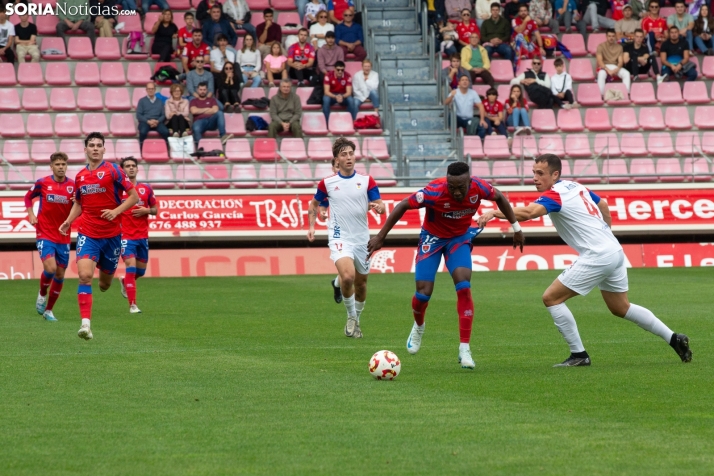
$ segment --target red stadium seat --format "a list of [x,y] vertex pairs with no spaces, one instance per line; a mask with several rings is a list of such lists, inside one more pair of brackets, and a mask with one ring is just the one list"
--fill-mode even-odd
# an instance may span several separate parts
[[315,137],[309,139],[307,152],[310,159],[316,161],[329,161],[333,158],[332,151],[332,141],[328,138],[321,138]]
[[[0,111],[19,112],[21,108],[21,104],[20,97],[18,93],[19,90],[13,88],[11,89],[0,89]],[[44,93],[44,89],[35,89],[35,91],[40,91]],[[24,90],[28,92],[28,89]]]
[[328,132],[324,114],[321,112],[317,113],[304,113],[302,119],[302,126],[303,130],[306,135],[327,135]]
[[280,188],[284,187],[288,184],[285,180],[285,174],[282,163],[271,163],[269,164],[261,164],[259,167],[259,171],[258,175],[262,188]]
[[25,140],[5,140],[3,147],[3,156],[10,164],[22,164],[30,162],[30,155],[28,146]]
[[288,163],[286,177],[288,181],[288,185],[291,187],[312,187],[316,184],[312,179],[312,173],[308,163]]
[[61,137],[76,137],[82,135],[82,131],[80,127],[80,123],[78,115],[74,113],[64,113],[60,114],[57,114],[55,118],[55,133]]
[[[303,110],[321,110],[322,105],[318,104],[308,104],[307,101],[312,93],[314,88],[310,87],[300,87],[295,90],[296,95],[300,98],[301,104]],[[276,88],[271,88],[271,91],[278,89]],[[253,88],[248,88],[249,90]],[[246,89],[243,90],[246,91]]]
[[670,134],[666,132],[652,132],[648,138],[647,147],[650,155],[657,156],[670,156],[674,154],[674,150]]
[[[53,31],[50,37],[46,36],[41,39],[40,51],[43,51],[51,49],[62,52],[59,54],[47,55],[43,54],[41,58],[45,61],[63,61],[67,59],[65,43],[63,39],[55,36],[57,32]],[[39,23],[37,26],[39,31]]]
[[682,174],[682,168],[679,159],[673,158],[661,158],[663,159],[658,159],[655,168],[655,172],[658,176],[661,182],[681,182],[685,181],[685,178]]
[[191,9],[191,4],[190,0],[167,0],[170,8],[175,11],[183,11]]
[[631,131],[638,130],[639,126],[634,108],[620,108],[622,109],[617,109],[616,114],[613,114],[612,121],[613,127],[618,131]]
[[315,165],[314,178],[317,183],[324,178],[328,177],[333,175],[331,164],[323,163],[319,163]]
[[675,106],[673,107],[667,107],[665,114],[665,123],[666,127],[672,130],[686,130],[691,129],[691,125],[688,108],[685,106]]
[[[251,99],[258,99],[265,98],[265,91],[261,88],[252,88],[243,88],[241,95],[241,102]],[[244,105],[241,107],[245,110],[257,110],[257,108],[251,105]]]
[[701,81],[688,81],[684,83],[683,92],[683,100],[688,104],[708,104],[710,101],[705,82]]
[[516,159],[520,159],[522,157],[528,160],[534,158],[538,155],[538,149],[535,136],[529,135],[519,135],[512,138],[512,154]]
[[[50,115],[46,113],[42,114],[29,114],[27,117],[27,132],[30,137],[52,137],[54,133],[53,134],[52,120]],[[62,114],[57,115],[62,117]]]
[[147,138],[144,142],[142,147],[141,154],[142,159],[149,163],[165,163],[169,161],[169,152],[166,143],[163,139],[155,139]]
[[31,88],[26,88],[23,92],[22,106],[24,110],[33,111],[48,111],[49,106],[45,89]]
[[390,159],[390,157],[385,137],[365,137],[363,143],[363,152],[365,157],[369,159],[388,160]]
[[12,190],[28,190],[35,181],[34,174],[32,167],[28,165],[23,165],[13,168],[15,169],[10,168],[7,172],[7,182],[18,182],[14,183],[8,184],[8,188]]
[[[251,10],[255,11],[258,10],[263,10],[271,7],[270,2],[269,0],[247,0],[247,3]],[[257,24],[259,23],[254,23]]]
[[593,56],[596,56],[597,47],[606,41],[606,33],[590,33],[588,36],[587,49],[588,53]]
[[700,129],[714,129],[714,106],[697,106],[695,109],[694,122],[695,126]]
[[637,158],[630,161],[630,173],[635,183],[640,183],[655,182],[657,179],[654,162],[648,158]]
[[645,130],[661,130],[665,128],[665,125],[661,109],[654,107],[647,107],[639,109],[639,115],[638,124]]
[[203,187],[203,173],[201,170],[200,166],[192,164],[182,164],[176,168],[176,178],[177,186],[182,189],[197,189]]
[[361,151],[360,144],[360,140],[355,136],[351,136],[346,138],[355,144],[355,149],[354,153],[357,160],[360,160],[367,157],[364,157]]
[[45,37],[48,36],[56,36],[56,26],[58,22],[58,17],[53,15],[37,15],[35,18],[35,24],[38,31],[38,35]]
[[[588,52],[585,46],[583,35],[574,33],[570,34],[567,33],[562,35],[561,40],[562,44],[567,47],[570,52],[574,57],[581,56],[586,56]],[[571,64],[571,76],[572,74],[572,61]]]
[[662,105],[677,104],[683,104],[682,90],[680,84],[677,82],[664,82],[657,87],[657,99]]
[[622,153],[619,144],[617,134],[611,133],[609,134],[596,134],[594,142],[594,154],[599,155],[605,158],[614,157],[619,157]]
[[688,158],[684,159],[683,169],[683,173],[692,177],[692,180],[697,182],[702,181],[710,181],[711,179],[709,162],[703,157],[699,157],[697,158]]
[[496,184],[509,185],[518,185],[521,181],[520,176],[520,172],[515,161],[494,161],[492,164],[492,172],[493,180]]
[[59,150],[66,153],[68,156],[68,163],[77,163],[82,164],[87,162],[86,155],[84,151],[85,148],[83,139],[62,139],[59,146]]
[[498,96],[497,101],[501,103],[504,103],[510,96],[510,92],[511,88],[510,84],[500,84],[502,85],[497,85]]
[[623,98],[624,99],[618,100],[613,100],[607,101],[607,106],[626,106],[631,104],[630,96],[628,91],[626,87],[623,83],[619,82],[615,82],[613,83],[609,83],[605,85],[605,91],[612,90],[619,90]]
[[148,50],[148,45],[145,45],[141,53],[129,52],[128,47],[129,42],[127,37],[122,40],[121,50],[122,52],[122,59],[130,61],[146,61],[149,55]]
[[[274,15],[277,17],[275,22],[282,26],[282,31],[284,35],[289,35],[293,34],[296,36],[299,30],[302,26],[299,15],[295,10],[291,12],[284,12]],[[290,24],[294,24],[298,26],[295,27],[286,27]]]
[[647,155],[647,149],[645,145],[645,141],[643,135],[640,133],[626,133],[621,135],[621,141],[620,145],[622,153],[626,156],[631,157],[639,157]]
[[[33,86],[41,86],[45,83],[41,63],[20,63],[18,67],[17,75],[19,84],[24,87]],[[68,66],[64,63],[65,68]]]
[[539,152],[542,154],[548,153],[553,154],[560,156],[563,156],[565,152],[563,143],[560,135],[542,135],[539,137],[538,144]]
[[691,156],[699,153],[701,146],[699,133],[693,132],[681,132],[676,135],[675,149],[678,154],[685,156]]
[[149,63],[143,62],[139,62],[137,63],[129,63],[127,70],[127,77],[129,84],[136,86],[145,86],[151,80],[152,72]]
[[584,106],[602,106],[604,103],[599,88],[597,84],[579,84],[577,92],[577,102]]
[[[532,68],[532,60],[530,59],[525,59],[525,58],[520,60],[518,67],[515,73],[515,77],[523,73],[527,70]],[[444,67],[446,67],[451,63],[448,60],[448,64]]]
[[491,177],[490,166],[490,162],[486,161],[478,161],[476,162],[472,162],[471,167],[471,174],[478,177],[483,178],[487,178]]
[[[273,9],[279,10],[283,10],[294,11],[296,5],[294,0],[270,0],[270,4]],[[256,2],[249,2],[249,6],[252,3]],[[281,16],[282,19],[282,13]]]
[[33,140],[31,147],[31,157],[33,161],[37,164],[50,164],[50,156],[57,151],[57,146],[54,140],[43,140]]
[[[555,59],[551,58],[549,59],[547,58],[543,60],[542,71],[546,73],[547,75],[551,77],[557,73],[554,63]],[[570,66],[567,60],[564,64],[564,72],[568,72]]]
[[[356,131],[362,136],[371,135],[380,135],[383,133],[383,129],[381,127],[377,129],[360,129]],[[374,112],[367,112],[363,111],[358,113],[356,119],[358,120],[363,118],[367,116],[380,116]],[[381,118],[380,121],[381,124]]]
[[362,175],[368,175],[366,164],[362,162],[359,162],[355,164],[355,172]]
[[627,164],[624,159],[609,159],[602,162],[602,173],[605,177],[608,183],[628,183],[630,180],[630,175],[628,171]]
[[361,62],[355,61],[349,61],[345,62],[345,71],[350,74],[350,76],[354,78],[354,74],[360,71],[362,71],[362,66]]
[[369,172],[379,187],[389,187],[396,186],[397,182],[395,178],[395,174],[391,163],[373,163],[370,167]]
[[231,180],[240,180],[232,183],[234,188],[257,188],[259,184],[257,178],[255,167],[251,164],[237,164],[232,166],[231,175]]
[[657,99],[655,96],[655,92],[652,83],[648,82],[636,82],[631,85],[631,95],[632,102],[636,105],[652,105],[657,104]]
[[142,31],[141,19],[138,13],[133,15],[122,15],[120,22],[124,23],[124,27],[120,30],[120,34],[124,35],[128,35],[131,31]]
[[226,189],[230,187],[228,167],[223,164],[209,164],[204,167],[202,177],[204,181],[203,186],[210,189]]
[[[209,151],[218,150],[223,151],[223,145],[219,138],[202,138],[198,145],[199,148],[203,148],[204,151]],[[207,156],[201,158],[201,162],[205,163],[216,162],[222,162],[227,158],[224,156]]]
[[347,112],[331,112],[329,120],[329,131],[334,135],[350,135],[355,133],[351,113]]
[[[113,140],[109,139],[105,139],[105,150],[104,159],[113,161],[118,158],[115,152],[114,144]],[[143,168],[141,168],[142,176],[142,180],[145,179],[145,174],[143,174]]]
[[132,105],[128,89],[124,87],[119,87],[117,88],[107,88],[105,94],[105,100],[106,108],[111,111],[128,111],[132,109]]
[[72,83],[70,71],[67,63],[47,63],[45,67],[45,72],[47,80],[47,84],[51,86],[70,86]]
[[243,116],[240,112],[238,113],[224,114],[227,134],[232,134],[235,136],[245,136],[247,132],[246,131]]
[[94,59],[94,54],[91,40],[87,37],[83,36],[84,37],[72,37],[68,39],[68,54],[71,60],[90,60]]
[[485,157],[483,146],[481,139],[477,136],[464,136],[463,140],[464,152],[463,150],[464,155],[469,155],[473,159],[480,159]]
[[277,141],[272,138],[261,138],[259,139],[255,139],[253,145],[253,156],[257,161],[270,162],[278,160],[277,149],[278,151]]
[[134,120],[134,115],[130,113],[115,113],[111,115],[110,127],[111,134],[117,137],[123,136],[134,137],[138,136]]
[[579,109],[569,109],[571,110],[561,109],[558,113],[558,126],[561,131],[566,132],[582,132],[584,129]]
[[[251,112],[249,116],[256,116],[261,118],[269,124],[271,123],[271,118],[269,113],[265,112]],[[250,132],[250,135],[255,136],[267,136],[269,130],[257,130]],[[241,115],[241,119],[243,114],[238,114]]]
[[132,95],[131,103],[133,109],[136,109],[141,98],[142,98],[146,96],[146,92],[145,87],[135,87],[137,88],[133,88]]
[[248,139],[230,139],[225,145],[225,154],[227,159],[232,162],[247,162],[252,161],[252,155],[250,145]]
[[511,154],[509,149],[508,140],[504,135],[491,135],[485,137],[483,147],[485,156],[491,159],[501,159],[510,158]]
[[573,163],[573,170],[572,175],[577,182],[585,184],[598,183],[602,182],[599,176],[599,173],[597,161],[593,160],[583,159],[581,160],[575,160]]
[[145,17],[143,23],[143,31],[148,35],[152,35],[152,28],[155,23],[159,20],[163,13],[156,11],[151,12],[146,12]]
[[74,81],[77,86],[99,86],[100,78],[99,69],[96,62],[82,62],[75,65]]
[[175,185],[175,181],[173,171],[171,165],[163,164],[158,165],[153,165],[149,167],[147,179],[151,186],[155,189],[173,189]]
[[714,57],[705,56],[703,60],[701,72],[706,78],[710,79],[714,79]]
[[613,128],[610,122],[608,108],[588,108],[585,112],[585,127],[590,131],[609,131]]
[[25,130],[23,116],[19,114],[0,114],[0,134],[3,138],[14,137],[25,137]]
[[590,58],[573,58],[570,63],[569,73],[571,74],[573,81],[595,81],[595,75],[593,71],[593,67]]
[[138,159],[142,159],[142,153],[137,139],[117,139],[115,145],[115,154],[117,158],[121,158],[125,157],[132,156]]
[[104,109],[104,105],[102,99],[101,90],[97,87],[85,87],[78,90],[77,104],[81,110],[85,111],[100,110]]
[[0,63],[0,87],[14,87],[17,83],[15,69],[13,63]]
[[118,61],[122,58],[120,49],[119,40],[115,37],[103,38],[101,37],[96,39],[95,50],[97,59],[104,61]]
[[531,122],[534,130],[538,132],[554,132],[558,130],[554,112],[552,109],[537,109],[532,111]]
[[306,161],[308,157],[305,148],[305,144],[302,138],[284,138],[281,143],[280,150],[281,154],[289,161]]
[[565,138],[565,152],[567,156],[575,158],[580,157],[590,157],[592,153],[588,136],[585,134],[568,134]]
[[514,77],[513,72],[513,65],[511,61],[507,60],[492,60],[491,63],[491,67],[490,71],[493,77],[496,82],[505,83],[510,81]]
[[[103,113],[84,113],[82,120],[82,133],[85,135],[95,131],[99,132],[106,136],[110,134],[110,130],[107,124],[105,114]],[[114,116],[112,115],[112,121]]]
[[52,110],[57,111],[74,111],[77,107],[73,90],[70,88],[50,88],[50,98],[49,103]]
[[119,62],[106,62],[101,65],[100,76],[102,85],[107,86],[122,86],[126,84],[126,81],[123,64]]

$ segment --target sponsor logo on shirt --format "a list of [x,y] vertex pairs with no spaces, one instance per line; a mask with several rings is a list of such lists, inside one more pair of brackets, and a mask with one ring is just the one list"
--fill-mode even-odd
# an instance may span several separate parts
[[107,188],[101,187],[97,184],[91,184],[89,185],[84,185],[80,187],[80,191],[82,195],[90,195],[92,194],[105,193]]
[[477,210],[471,209],[467,209],[465,210],[448,212],[442,213],[442,217],[452,219],[459,219],[465,216],[471,216],[475,214]]
[[64,204],[68,204],[70,200],[66,197],[62,195],[48,194],[46,197],[47,202],[52,203]]

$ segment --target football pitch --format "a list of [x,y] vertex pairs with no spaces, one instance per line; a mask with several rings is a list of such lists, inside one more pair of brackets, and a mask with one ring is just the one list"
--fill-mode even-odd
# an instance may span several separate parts
[[[476,311],[471,345],[477,369],[468,372],[458,366],[458,323],[454,288],[447,274],[440,274],[427,313],[425,335],[419,355],[408,355],[404,346],[412,324],[410,305],[414,290],[413,275],[372,275],[361,325],[365,338],[355,340],[344,337],[345,308],[333,302],[328,276],[154,279],[138,280],[138,303],[144,314],[130,315],[117,283],[104,295],[94,286],[93,341],[78,339],[77,281],[68,280],[54,312],[60,322],[47,323],[33,310],[38,281],[3,281],[0,286],[0,475],[20,475],[421,474],[615,474],[714,474],[714,381],[712,315],[714,272],[708,268],[630,270],[630,300],[649,308],[675,331],[690,335],[694,361],[685,365],[667,344],[633,324],[610,315],[597,291],[569,302],[594,365],[588,368],[551,368],[568,356],[568,349],[539,298],[559,271],[475,273],[471,282]],[[381,348],[395,351],[402,361],[401,375],[394,381],[376,381],[367,373],[370,356]]]

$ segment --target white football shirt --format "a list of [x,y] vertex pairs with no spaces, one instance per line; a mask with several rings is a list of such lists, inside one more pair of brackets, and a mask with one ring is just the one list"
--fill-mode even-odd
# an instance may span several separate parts
[[597,205],[601,198],[579,183],[565,180],[560,180],[552,187],[534,202],[545,207],[560,237],[580,254],[581,258],[586,260],[590,259],[595,260],[599,257],[603,257],[622,250],[622,247],[603,218]]
[[376,183],[371,176],[359,174],[355,172],[350,176],[342,176],[339,172],[320,181],[314,198],[321,203],[328,199],[330,210],[328,225],[328,237],[330,242],[341,241],[358,245],[366,245],[369,240],[369,231],[367,217],[370,202],[381,198]]

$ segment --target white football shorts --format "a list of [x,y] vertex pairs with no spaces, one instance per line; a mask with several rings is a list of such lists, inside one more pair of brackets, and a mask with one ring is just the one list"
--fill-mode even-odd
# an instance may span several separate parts
[[578,259],[560,274],[558,278],[564,286],[584,296],[597,286],[601,290],[616,293],[628,292],[628,279],[624,251],[619,251],[596,261]]
[[367,248],[367,244],[362,245],[358,245],[342,241],[336,240],[329,242],[330,256],[333,262],[337,262],[339,259],[347,257],[352,259],[354,262],[355,270],[360,274],[365,275],[369,274],[370,266],[370,262],[367,258],[368,254]]

